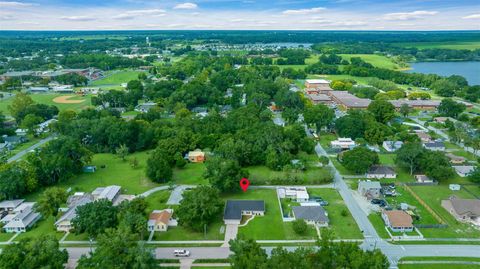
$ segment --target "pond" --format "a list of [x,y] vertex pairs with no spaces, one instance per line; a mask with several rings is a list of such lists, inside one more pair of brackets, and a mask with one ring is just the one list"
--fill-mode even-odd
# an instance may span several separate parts
[[406,72],[412,73],[416,73],[435,74],[443,76],[460,75],[466,78],[470,85],[480,85],[480,61],[468,61],[464,62],[424,62],[410,63],[411,69]]

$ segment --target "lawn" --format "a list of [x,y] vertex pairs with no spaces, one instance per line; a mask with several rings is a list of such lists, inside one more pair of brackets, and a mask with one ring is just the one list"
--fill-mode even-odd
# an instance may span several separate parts
[[381,238],[390,238],[385,228],[385,226],[384,222],[379,213],[373,213],[369,215],[368,214],[368,218],[374,227],[376,231]]
[[12,236],[13,238],[14,233],[8,233],[0,232],[0,242],[4,242],[8,241]]
[[[440,229],[429,228],[431,229],[422,228],[421,231],[425,237],[434,238],[480,238],[480,231],[470,226],[470,225],[459,222],[444,209],[441,205],[441,200],[446,199],[452,195],[462,198],[471,199],[475,197],[462,188],[460,191],[451,191],[446,184],[435,186],[411,186],[412,190],[424,200],[449,226],[448,228]],[[469,190],[479,193],[478,187],[473,186],[469,186]]]
[[[446,269],[445,265],[441,264],[399,264],[399,268],[402,269]],[[478,269],[480,265],[472,265],[452,264],[448,264],[448,269]]]
[[208,184],[208,182],[203,176],[203,174],[205,170],[205,165],[202,163],[188,163],[184,168],[180,169],[176,168],[174,169],[173,178],[173,182],[176,184],[192,184],[196,185],[203,184]]
[[395,166],[395,162],[396,154],[386,153],[381,153],[379,154],[380,164],[388,166],[393,167],[397,174],[397,178],[395,179],[382,179],[382,182],[388,183],[391,182],[412,182],[414,181],[414,177],[408,173],[410,172]]
[[371,64],[375,66],[375,67],[389,69],[399,69],[399,66],[389,58],[385,56],[381,55],[371,54],[339,54],[342,58],[349,61],[353,57],[359,57],[366,62]]
[[162,190],[164,191],[159,191],[152,194],[145,198],[145,200],[148,204],[147,209],[148,214],[154,210],[159,210],[167,208],[170,208],[166,204],[170,195],[170,191],[166,190]]
[[266,209],[264,216],[257,216],[244,227],[239,227],[239,234],[247,238],[251,238],[259,240],[306,239],[315,239],[316,235],[314,228],[310,226],[306,235],[297,235],[293,230],[292,223],[283,222],[275,190],[267,189],[255,189],[242,193],[232,194],[223,196],[226,199],[253,200],[264,200]]
[[42,235],[51,235],[55,236],[58,240],[61,239],[64,234],[63,232],[57,232],[53,222],[55,222],[53,217],[50,217],[46,219],[42,219],[35,224],[32,229],[31,229],[24,233],[22,233],[14,239],[14,241],[18,241],[23,238],[32,237],[38,237]]
[[[278,179],[284,179],[290,177],[296,177],[304,179],[304,184],[322,184],[331,182],[332,178],[329,169],[324,167],[310,167],[305,170],[307,171],[298,171],[294,170],[288,171],[275,171],[265,166],[252,166],[247,168],[249,172],[249,179],[251,180],[252,184],[260,185],[271,180]],[[260,184],[256,184],[256,182],[262,183]]]
[[[325,200],[329,202],[329,205],[323,208],[327,211],[330,222],[329,227],[324,229],[331,229],[334,233],[335,237],[342,239],[359,239],[363,238],[362,234],[356,223],[343,200],[337,190],[333,189],[324,188],[320,189],[308,189],[309,194],[322,197]],[[346,212],[348,214],[346,216],[342,216],[342,212]]]
[[[91,106],[91,96],[88,95],[83,97],[81,96],[74,96],[69,100],[85,100],[84,102],[75,104],[63,104],[54,102],[53,99],[57,97],[64,96],[68,96],[65,94],[30,94],[29,95],[35,103],[50,105],[55,105],[60,111],[68,109],[79,111],[83,109]],[[12,102],[14,98],[10,98],[5,100],[0,100],[0,112],[3,112],[4,115],[10,115],[10,110],[9,112],[8,107]],[[67,94],[70,96],[75,94]]]
[[335,134],[327,133],[321,133],[319,137],[319,142],[324,149],[327,150],[329,147],[330,149],[331,143],[329,142],[336,140],[337,138]]
[[114,71],[106,73],[105,78],[94,81],[89,85],[92,86],[102,86],[109,85],[107,86],[119,85],[123,83],[128,83],[129,81],[138,79],[138,75],[143,72],[139,71]]
[[168,232],[155,232],[153,239],[155,241],[175,241],[180,240],[178,241],[195,240],[224,240],[224,234],[220,232],[221,228],[224,224],[220,216],[217,221],[207,227],[206,236],[205,236],[204,232],[198,232],[190,230],[190,229],[179,226],[175,227],[169,227]]

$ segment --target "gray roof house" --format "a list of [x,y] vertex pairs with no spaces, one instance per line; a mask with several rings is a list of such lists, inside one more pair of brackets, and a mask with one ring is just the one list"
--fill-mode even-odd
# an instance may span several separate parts
[[455,196],[451,196],[446,200],[442,200],[441,203],[442,207],[444,208],[451,214],[459,221],[464,222],[469,222],[475,225],[480,226],[480,199],[460,199]]
[[265,211],[265,202],[262,200],[227,200],[226,205],[224,211],[224,217],[223,217],[225,224],[240,224],[243,215],[252,216],[263,216]]
[[403,142],[401,141],[384,141],[382,145],[385,150],[389,152],[393,152],[399,149],[403,146]]
[[112,186],[102,187],[97,188],[92,192],[92,196],[93,194],[95,200],[106,199],[114,203],[120,194],[121,187],[116,185],[110,185]]
[[445,151],[445,144],[443,142],[439,141],[435,141],[431,142],[427,142],[422,145],[427,149],[434,151]]
[[367,197],[367,199],[375,199],[380,197],[381,191],[382,188],[380,183],[377,181],[359,181],[358,186],[358,192],[363,196]]
[[473,166],[452,166],[457,174],[461,177],[465,177],[467,176],[475,170],[475,167]]
[[10,219],[3,228],[7,233],[14,233],[24,232],[29,228],[35,224],[41,217],[41,215],[33,210],[34,209],[30,206],[31,207],[27,207],[10,218]]
[[86,195],[76,200],[72,203],[67,211],[56,221],[54,225],[56,226],[57,230],[58,231],[62,231],[69,232],[73,227],[71,223],[72,219],[76,218],[77,211],[76,213],[77,208],[93,201],[91,197],[87,195]]
[[385,178],[396,178],[397,175],[393,168],[389,167],[390,166],[376,165],[372,165],[369,170],[366,174],[366,177],[369,178],[378,178],[376,179]]
[[134,110],[139,112],[146,113],[151,109],[155,107],[157,107],[157,103],[153,102],[145,102],[147,103],[143,103],[136,106]]
[[306,221],[308,225],[309,224],[321,227],[325,227],[328,226],[329,220],[328,215],[325,211],[322,206],[293,206],[292,209],[293,214],[296,220],[297,219],[302,219]]
[[12,211],[16,208],[25,201],[23,200],[25,199],[16,199],[14,200],[5,200],[1,202],[0,203],[0,212],[5,211]]

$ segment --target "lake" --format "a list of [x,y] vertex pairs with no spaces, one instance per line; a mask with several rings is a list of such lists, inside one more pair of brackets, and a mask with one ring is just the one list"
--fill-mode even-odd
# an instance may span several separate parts
[[480,61],[470,61],[466,62],[426,62],[410,63],[411,69],[406,72],[412,73],[414,72],[418,73],[433,74],[437,74],[443,76],[460,75],[466,78],[470,85],[480,85]]

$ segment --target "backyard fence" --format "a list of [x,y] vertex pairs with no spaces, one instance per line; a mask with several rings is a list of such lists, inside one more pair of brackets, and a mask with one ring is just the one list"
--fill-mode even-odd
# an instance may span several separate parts
[[441,224],[445,224],[445,221],[422,200],[408,185],[403,184],[404,188],[423,206],[427,209],[427,211],[431,213],[434,218]]
[[417,228],[448,228],[448,225],[446,224],[415,224],[413,225]]
[[425,183],[419,182],[410,182],[404,183],[405,185],[412,186],[434,186],[438,185],[438,182],[436,181],[434,182]]

